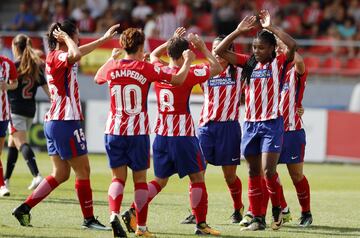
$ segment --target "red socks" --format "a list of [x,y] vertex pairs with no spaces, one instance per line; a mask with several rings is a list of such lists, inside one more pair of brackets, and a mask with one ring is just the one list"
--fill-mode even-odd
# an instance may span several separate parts
[[270,178],[265,177],[267,187],[272,204],[273,207],[279,207],[280,205],[280,193],[279,195],[280,189],[280,184],[278,174],[276,173],[275,175]]
[[269,199],[269,193],[267,188],[266,181],[264,177],[262,177],[261,180],[261,187],[263,195],[262,201],[261,204],[261,214],[262,216],[266,216],[267,212],[268,203]]
[[280,183],[280,188],[279,192],[280,198],[280,205],[282,210],[286,208],[287,207],[287,203],[285,199],[283,189],[283,187]]
[[262,201],[263,199],[262,186],[261,182],[262,178],[261,176],[257,176],[253,177],[249,177],[248,186],[248,196],[250,205],[249,206],[254,216],[260,216],[262,215],[261,208]]
[[84,180],[76,179],[75,182],[75,188],[78,198],[81,208],[83,215],[85,219],[93,217],[93,207],[92,192],[89,179]]
[[123,197],[123,192],[125,184],[122,180],[117,178],[113,178],[108,190],[108,197],[109,207],[110,213],[114,213],[119,214],[122,201]]
[[242,198],[242,185],[241,181],[237,176],[236,179],[232,184],[229,185],[228,183],[229,192],[230,191],[233,202],[233,206],[235,210],[238,210],[242,208],[243,207]]
[[310,189],[309,184],[306,177],[304,176],[302,180],[299,182],[295,184],[294,183],[297,193],[298,199],[302,209],[302,212],[306,212],[310,211]]
[[44,179],[32,193],[24,202],[32,208],[35,206],[51,193],[51,191],[55,189],[59,184],[55,179],[54,177],[50,176],[49,176]]
[[148,211],[148,202],[149,192],[147,183],[135,183],[135,196],[134,200],[136,215],[137,222],[138,226],[146,226],[147,215]]
[[194,214],[196,219],[197,224],[204,222],[206,222],[206,218],[208,206],[208,196],[205,184],[204,182],[199,182],[201,183],[191,183],[190,186],[190,202],[192,210],[192,214]]

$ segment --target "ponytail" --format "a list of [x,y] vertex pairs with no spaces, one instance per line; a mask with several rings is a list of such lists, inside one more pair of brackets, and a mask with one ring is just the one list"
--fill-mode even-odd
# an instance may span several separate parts
[[252,73],[258,62],[256,60],[254,54],[252,54],[250,58],[246,61],[245,66],[243,68],[241,75],[241,80],[245,80],[248,85],[250,84],[250,80]]
[[39,78],[40,67],[42,63],[42,61],[38,55],[32,47],[31,39],[26,35],[22,34],[19,34],[14,38],[12,43],[15,48],[18,55],[20,59],[20,63],[18,69],[17,67],[17,71],[20,76],[25,75],[29,76],[32,78]]

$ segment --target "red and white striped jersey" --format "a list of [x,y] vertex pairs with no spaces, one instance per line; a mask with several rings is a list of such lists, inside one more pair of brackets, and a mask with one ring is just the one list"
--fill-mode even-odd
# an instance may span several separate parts
[[293,63],[286,68],[286,75],[285,75],[283,88],[281,92],[280,112],[284,119],[284,127],[285,131],[299,130],[303,128],[303,124],[300,116],[298,114],[296,110],[302,106],[302,101],[305,88],[307,75],[307,71],[302,75],[297,74]]
[[[191,66],[187,77],[182,85],[178,86],[174,86],[167,83],[159,82],[155,82],[155,90],[157,98],[158,108],[158,116],[156,121],[155,132],[156,134],[164,136],[195,136],[195,129],[193,120],[190,113],[189,102],[191,91],[194,85],[206,81],[210,76],[210,72],[209,65],[195,65]],[[177,67],[172,67],[164,66],[157,62],[157,65],[161,66],[164,71],[171,73],[175,73],[180,69]]]
[[[265,121],[275,119],[280,115],[279,111],[280,93],[280,79],[284,62],[285,62],[286,58],[285,54],[280,54],[270,62],[263,64],[258,62],[251,75],[249,84],[245,83],[245,121],[249,121],[253,122],[260,121]],[[247,55],[237,54],[237,64],[243,67],[249,58]]]
[[[4,56],[0,55],[0,81],[4,81],[7,82],[12,81],[17,79],[17,73],[15,64],[8,58]],[[8,101],[7,90],[0,90],[0,104],[1,108],[0,113],[0,121],[3,121],[10,120],[10,106]]]
[[51,96],[51,106],[49,110],[45,116],[45,121],[56,120],[83,120],[84,118],[82,113],[79,89],[77,78],[78,67],[78,63],[73,64],[69,64],[68,59],[68,53],[60,50],[55,50],[50,52],[47,56],[46,61],[46,76],[49,89]]
[[151,82],[163,80],[166,81],[171,81],[172,75],[165,72],[159,67],[143,61],[129,60],[122,59],[124,60],[110,60],[99,69],[95,77],[95,81],[99,84],[108,83],[110,92],[110,109],[106,125],[105,134],[128,136],[141,135],[146,135],[150,133],[149,124],[149,120],[147,110],[147,98],[149,89]]
[[241,74],[242,68],[234,66],[235,72],[233,80],[231,73],[231,68],[229,65],[223,72],[218,75],[211,78],[207,81],[201,84],[204,96],[204,101],[201,113],[199,122],[199,126],[204,126],[207,122],[212,121],[234,121],[240,119],[240,104],[242,89]]

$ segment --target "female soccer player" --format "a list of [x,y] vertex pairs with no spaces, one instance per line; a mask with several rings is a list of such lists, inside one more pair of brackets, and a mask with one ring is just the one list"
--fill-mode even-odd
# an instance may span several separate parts
[[[235,30],[222,41],[215,50],[216,53],[231,63],[243,67],[242,78],[245,82],[245,116],[244,131],[241,146],[241,150],[246,159],[249,164],[249,198],[251,210],[254,214],[254,218],[249,226],[243,229],[250,230],[261,230],[265,229],[265,221],[261,214],[262,191],[261,190],[261,172],[263,167],[265,174],[267,187],[269,191],[273,207],[272,211],[273,215],[272,229],[279,229],[283,223],[280,203],[278,175],[277,176],[276,167],[281,150],[283,135],[283,120],[279,112],[280,93],[282,88],[280,78],[282,67],[285,61],[292,61],[296,47],[296,42],[288,35],[277,27],[271,24],[270,15],[267,10],[262,10],[259,15],[260,23],[264,29],[260,31],[254,39],[252,47],[253,51],[253,55],[236,54],[228,50],[229,45],[240,35],[252,29],[257,23],[257,16],[249,16],[245,17]],[[284,42],[289,49],[286,55],[282,54],[277,57],[275,52],[276,40],[274,35]]]
[[[229,189],[233,202],[234,211],[231,217],[233,223],[238,223],[242,220],[242,216],[244,208],[242,201],[242,186],[241,181],[236,174],[237,167],[240,163],[241,130],[239,121],[240,113],[239,114],[242,86],[242,82],[240,79],[242,68],[233,65],[213,52],[217,60],[221,65],[224,70],[220,74],[210,78],[210,79],[200,84],[204,94],[204,103],[201,111],[198,134],[200,145],[206,161],[210,164],[217,166],[221,166],[223,171],[224,177]],[[212,47],[213,51],[226,36],[219,36],[213,42]],[[186,224],[195,223],[195,216],[192,214],[181,223]],[[234,47],[231,43],[229,50],[234,51]]]
[[[158,104],[158,115],[155,130],[156,136],[153,146],[153,152],[155,179],[148,184],[149,192],[149,202],[165,187],[168,181],[169,177],[176,173],[182,178],[188,175],[191,181],[189,191],[192,211],[196,218],[196,227],[195,234],[200,235],[220,235],[220,232],[208,226],[206,222],[207,208],[208,199],[204,177],[205,162],[195,133],[193,121],[189,109],[189,99],[193,86],[199,83],[206,81],[209,77],[217,75],[221,71],[221,67],[217,60],[206,47],[203,41],[197,35],[188,35],[191,42],[205,55],[209,62],[209,65],[193,65],[183,85],[179,86],[175,86],[165,83],[156,83],[155,88]],[[158,66],[169,72],[177,72],[185,61],[181,54],[189,48],[189,41],[182,37],[179,37],[185,33],[185,28],[180,28],[179,33],[175,32],[175,36],[154,50],[150,55],[150,60]],[[131,209],[123,214],[123,219],[129,231],[133,229],[131,219]],[[166,49],[171,61],[168,66],[160,62],[160,57],[165,53]]]
[[50,26],[48,33],[48,41],[50,53],[46,57],[46,75],[51,96],[51,106],[45,117],[44,129],[47,142],[48,152],[53,164],[53,173],[44,179],[29,197],[18,207],[12,213],[18,220],[22,226],[30,226],[30,210],[46,197],[60,184],[64,182],[69,178],[71,168],[74,170],[76,178],[75,187],[80,204],[84,219],[82,227],[87,228],[103,230],[109,230],[94,217],[93,210],[92,192],[90,184],[90,169],[85,136],[80,124],[80,122],[83,118],[81,107],[77,77],[78,61],[85,55],[89,53],[106,41],[112,38],[116,33],[117,25],[112,26],[102,37],[94,41],[83,46],[78,47],[79,41],[79,33],[77,27],[70,21],[65,21],[63,24],[55,23]]
[[137,223],[135,234],[137,236],[154,237],[152,233],[148,231],[146,224],[148,207],[148,197],[149,193],[148,186],[146,182],[146,172],[149,167],[150,162],[149,121],[147,111],[147,96],[151,82],[157,81],[168,82],[171,84],[182,84],[188,74],[191,61],[194,59],[194,55],[189,49],[181,53],[184,58],[184,63],[177,73],[171,74],[171,72],[166,72],[158,66],[153,65],[144,61],[144,46],[145,36],[142,30],[134,28],[129,28],[122,33],[120,37],[120,45],[125,51],[125,57],[121,60],[110,60],[100,68],[95,77],[95,82],[99,84],[108,83],[110,91],[111,100],[109,113],[105,131],[105,145],[113,178],[108,191],[109,206],[111,214],[110,220],[113,230],[114,237],[126,237],[126,234],[122,228],[118,217],[122,201],[124,188],[127,176],[127,167],[131,168],[133,175],[134,187],[135,191],[134,200]]
[[18,84],[17,79],[17,73],[16,68],[14,64],[11,60],[4,56],[0,55],[0,102],[1,109],[0,112],[0,196],[9,196],[10,192],[5,185],[3,175],[3,169],[1,161],[1,155],[5,140],[6,132],[10,118],[10,108],[7,95],[7,90],[12,90],[16,88]]
[[26,132],[30,129],[36,110],[35,97],[38,87],[41,86],[46,94],[50,97],[50,95],[44,74],[43,63],[32,47],[31,40],[27,35],[21,34],[15,36],[12,42],[12,51],[16,60],[15,64],[18,72],[18,80],[19,84],[16,90],[9,91],[8,95],[11,107],[10,135],[8,141],[8,154],[6,172],[4,177],[6,186],[9,190],[9,182],[16,163],[19,151],[21,152],[28,166],[33,177],[33,179],[28,189],[32,190],[36,188],[43,179],[39,172],[36,161],[35,155],[28,142]]
[[[303,128],[303,123],[301,117],[301,110],[303,113],[302,101],[306,83],[307,71],[303,59],[300,54],[296,52],[295,54],[294,61],[288,64],[284,76],[284,85],[281,92],[280,111],[284,119],[284,131],[285,129],[283,147],[280,155],[279,162],[281,164],[286,164],[293,183],[296,189],[298,198],[301,208],[300,226],[307,227],[311,225],[312,221],[312,215],[310,209],[310,187],[306,177],[305,177],[303,173],[304,159],[306,140],[305,132]],[[280,41],[278,41],[277,53],[280,54],[287,51],[286,46]],[[282,206],[286,207],[286,202]]]

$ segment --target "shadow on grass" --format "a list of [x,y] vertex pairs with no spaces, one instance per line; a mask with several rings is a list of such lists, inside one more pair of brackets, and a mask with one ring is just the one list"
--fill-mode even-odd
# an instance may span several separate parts
[[[175,237],[173,236],[187,237],[192,236],[197,237],[194,233],[194,235],[185,234],[181,233],[176,233],[160,232],[156,232],[156,235],[158,235],[162,237]],[[220,234],[222,235],[218,237],[229,238],[240,238],[238,237],[245,238],[253,238],[253,236],[245,236],[239,232],[238,234],[230,235],[226,235]],[[268,238],[268,236],[255,236],[258,238]],[[272,236],[272,238],[279,238],[279,236]]]
[[338,227],[319,225],[313,225],[310,227],[306,228],[302,228],[294,226],[286,226],[286,228],[291,229],[290,231],[282,230],[280,231],[284,232],[297,233],[305,234],[303,233],[310,234],[327,235],[344,237],[345,236],[349,236],[360,235],[360,234],[345,234],[348,233],[352,233],[356,232],[360,233],[360,228],[346,227]]
[[[45,203],[62,204],[79,204],[79,201],[76,199],[55,198],[51,198],[51,194],[50,197],[45,199],[45,200],[41,202]],[[1,200],[18,201],[19,201],[19,205],[23,202],[24,202],[26,197],[9,197]],[[108,206],[108,202],[106,201],[95,201],[97,200],[93,201],[93,205],[106,206]]]

